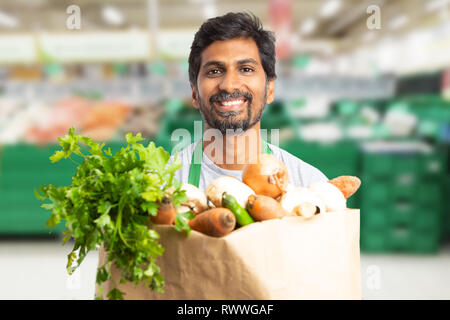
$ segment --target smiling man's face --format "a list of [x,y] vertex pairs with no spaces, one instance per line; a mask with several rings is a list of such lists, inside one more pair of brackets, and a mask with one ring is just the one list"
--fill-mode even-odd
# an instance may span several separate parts
[[252,38],[237,38],[232,40],[220,41],[215,41],[202,52],[201,62],[197,80],[197,88],[191,84],[194,106],[199,109],[208,126],[220,130],[224,135],[227,129],[239,130],[245,131],[259,122],[266,104],[270,104],[274,97],[274,80],[266,81],[266,76],[259,55],[258,47]]

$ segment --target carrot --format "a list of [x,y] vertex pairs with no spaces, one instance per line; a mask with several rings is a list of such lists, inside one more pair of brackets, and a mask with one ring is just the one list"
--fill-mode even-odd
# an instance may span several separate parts
[[318,211],[318,207],[308,202],[304,202],[300,204],[293,209],[293,213],[298,216],[303,216],[301,217],[309,218],[313,216],[318,213],[319,213],[320,209]]
[[193,219],[189,221],[189,225],[191,229],[213,237],[221,237],[226,235],[230,233],[235,228],[236,224],[236,219],[233,213],[229,209],[223,208],[213,208],[196,215]]
[[288,214],[286,210],[282,207],[280,203],[271,197],[263,195],[250,195],[248,199],[247,209],[250,214],[255,220],[262,221],[272,219],[282,218]]
[[328,181],[328,182],[332,184],[338,188],[343,194],[346,199],[347,199],[357,191],[361,184],[361,181],[358,177],[354,176],[340,176]]
[[158,211],[156,215],[152,217],[152,222],[156,224],[160,224],[171,225],[175,223],[176,214],[176,210],[170,197],[166,196],[164,196],[162,200],[159,204],[158,207]]

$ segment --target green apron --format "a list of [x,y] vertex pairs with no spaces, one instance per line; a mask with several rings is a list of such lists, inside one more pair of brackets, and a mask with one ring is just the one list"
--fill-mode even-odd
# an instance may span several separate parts
[[[189,172],[188,183],[193,185],[197,187],[199,187],[200,178],[201,172],[202,161],[199,161],[199,163],[195,163],[194,159],[201,159],[203,154],[203,142],[201,139],[197,144],[192,155],[191,163]],[[265,140],[261,139],[262,143],[262,150],[264,154],[272,154],[272,150],[269,148],[268,144]]]

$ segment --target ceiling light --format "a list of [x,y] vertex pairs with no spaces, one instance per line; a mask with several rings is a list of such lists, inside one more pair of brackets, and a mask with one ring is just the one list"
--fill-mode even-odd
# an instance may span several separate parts
[[320,11],[320,15],[325,18],[328,17],[333,16],[340,8],[342,3],[341,0],[329,0],[321,7]]
[[450,0],[434,0],[432,1],[428,1],[426,4],[426,11],[430,12],[432,11],[436,11],[450,4]]
[[404,26],[409,22],[409,18],[406,15],[402,14],[404,15],[395,16],[397,17],[393,18],[389,24],[389,28],[393,30],[398,29]]
[[8,14],[2,11],[0,11],[0,26],[3,26],[9,28],[15,28],[19,26],[19,20],[15,17]]
[[205,3],[203,7],[203,15],[205,19],[208,19],[217,16],[217,9],[216,5],[212,2],[207,2],[209,3]]
[[302,26],[301,24],[300,32],[303,34],[310,34],[315,31],[316,27],[317,27],[317,23],[315,19],[310,18],[303,22]]
[[113,6],[108,5],[103,7],[102,12],[102,16],[105,21],[110,24],[113,25],[117,26],[123,24],[124,20],[124,18],[120,10]]
[[215,0],[189,0],[190,3],[196,5],[200,5],[202,6],[202,10],[203,18],[206,19],[212,18],[217,16],[218,15],[217,11],[217,7],[215,3]]

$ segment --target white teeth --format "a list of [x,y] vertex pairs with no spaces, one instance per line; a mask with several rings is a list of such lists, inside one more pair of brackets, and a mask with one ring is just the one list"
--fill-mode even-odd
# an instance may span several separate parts
[[236,100],[232,101],[222,101],[221,104],[225,106],[237,105],[242,103],[244,101],[242,100]]

